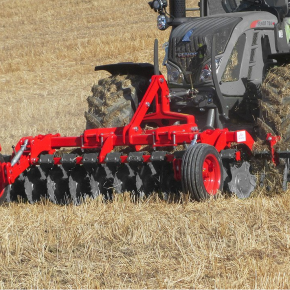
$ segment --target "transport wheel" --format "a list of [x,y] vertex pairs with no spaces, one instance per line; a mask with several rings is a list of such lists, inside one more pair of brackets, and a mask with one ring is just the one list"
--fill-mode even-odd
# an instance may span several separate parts
[[278,135],[282,137],[282,143],[288,143],[290,139],[290,77],[289,73],[290,65],[280,66],[270,69],[263,83],[261,88],[261,92],[262,98],[260,102],[260,116],[257,120],[257,124],[259,129],[259,135],[262,140],[265,140],[266,133],[270,133],[274,135]]
[[219,154],[215,147],[211,146],[207,144],[197,144],[188,148],[183,156],[181,172],[183,192],[189,195],[190,199],[199,201],[207,199],[211,197],[211,196],[215,197],[219,191],[221,191],[223,187],[223,175],[222,162]]
[[85,114],[86,122],[86,128],[89,129],[107,127],[115,127],[127,125],[130,121],[137,108],[139,103],[147,89],[149,84],[149,79],[143,76],[135,75],[113,75],[109,77],[101,80],[97,84],[92,87],[92,91],[93,95],[87,98],[88,106],[88,110]]

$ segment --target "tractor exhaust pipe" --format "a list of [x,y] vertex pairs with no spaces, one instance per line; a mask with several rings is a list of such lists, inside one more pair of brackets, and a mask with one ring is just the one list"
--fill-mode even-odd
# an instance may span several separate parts
[[186,7],[185,0],[170,0],[170,15],[171,15],[175,18],[182,18],[186,17]]

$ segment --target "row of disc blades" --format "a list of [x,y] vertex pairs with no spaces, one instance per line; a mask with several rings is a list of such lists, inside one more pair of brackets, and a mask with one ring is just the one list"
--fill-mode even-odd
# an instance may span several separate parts
[[76,165],[72,168],[68,170],[61,165],[55,165],[49,169],[42,168],[41,166],[33,166],[19,176],[13,184],[7,186],[5,190],[6,202],[18,201],[19,197],[23,198],[32,204],[39,201],[43,198],[47,198],[52,202],[58,204],[67,204],[72,203],[76,205],[80,204],[86,197],[95,198],[101,194],[105,201],[112,199],[113,193],[118,193],[129,192],[137,198],[142,198],[147,196],[154,192],[158,192],[162,191],[163,196],[165,197],[174,191],[178,191],[178,186],[175,184],[173,174],[172,165],[166,164],[155,166],[151,163],[145,163],[134,166],[127,163],[115,165],[97,164],[89,169],[81,165]]

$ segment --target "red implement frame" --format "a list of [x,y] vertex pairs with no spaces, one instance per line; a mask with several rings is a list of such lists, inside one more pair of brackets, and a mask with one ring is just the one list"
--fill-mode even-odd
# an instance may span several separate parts
[[[199,143],[205,143],[214,146],[219,151],[229,148],[235,143],[245,144],[251,151],[254,141],[250,134],[245,130],[233,132],[229,132],[228,129],[207,130],[200,133],[196,124],[194,116],[174,112],[170,111],[170,99],[169,90],[166,81],[162,75],[156,75],[151,77],[151,83],[131,121],[126,127],[103,128],[86,130],[81,136],[75,137],[62,137],[58,134],[54,135],[39,135],[35,137],[25,137],[20,140],[15,148],[16,153],[20,150],[26,140],[28,140],[26,148],[16,164],[12,166],[11,162],[5,162],[0,164],[0,198],[6,186],[15,182],[16,178],[28,168],[33,165],[38,164],[40,154],[53,154],[55,150],[64,147],[78,147],[82,149],[95,149],[99,152],[98,163],[104,163],[107,154],[113,151],[116,146],[129,146],[136,151],[140,151],[143,145],[148,145],[154,148],[176,146],[184,144],[190,144],[194,139]],[[180,181],[180,171],[181,159],[175,159],[173,153],[166,156],[168,162],[172,162],[176,179]],[[147,130],[140,127],[146,123],[156,123],[159,128]],[[155,112],[147,112],[154,101],[155,108]],[[150,155],[143,155],[144,162],[150,162]],[[54,157],[54,164],[61,164],[61,158]],[[121,163],[127,163],[127,156],[121,156]],[[82,158],[81,156],[76,159],[77,164],[82,164]],[[181,121],[182,125],[174,125],[176,121]],[[11,160],[15,155],[13,153]],[[166,127],[164,124],[166,120]]]

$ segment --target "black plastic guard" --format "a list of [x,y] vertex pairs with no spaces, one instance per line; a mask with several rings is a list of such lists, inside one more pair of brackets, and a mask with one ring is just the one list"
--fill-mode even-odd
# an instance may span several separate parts
[[137,75],[141,75],[150,78],[154,73],[154,65],[153,65],[149,63],[137,63],[127,62],[125,63],[121,63],[105,65],[97,66],[95,67],[95,71],[105,70],[112,74],[113,75],[124,75],[128,74]]
[[278,61],[280,63],[284,63],[282,64],[289,63],[290,61],[290,52],[288,53],[277,53],[268,55],[268,59],[274,59]]

